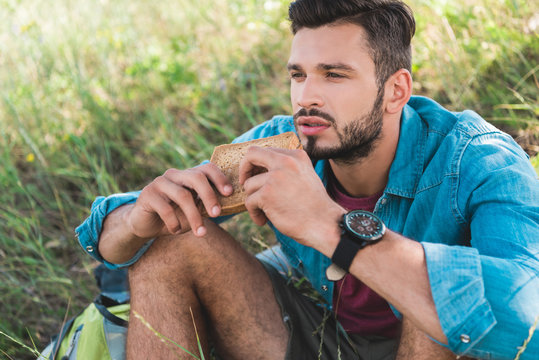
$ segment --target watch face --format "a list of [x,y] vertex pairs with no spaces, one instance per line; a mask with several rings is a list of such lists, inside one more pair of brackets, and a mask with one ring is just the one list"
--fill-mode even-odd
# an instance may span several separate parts
[[345,218],[345,223],[348,229],[356,235],[361,238],[365,240],[375,241],[380,239],[383,235],[385,231],[385,227],[382,221],[377,217],[375,215],[365,211],[351,211]]

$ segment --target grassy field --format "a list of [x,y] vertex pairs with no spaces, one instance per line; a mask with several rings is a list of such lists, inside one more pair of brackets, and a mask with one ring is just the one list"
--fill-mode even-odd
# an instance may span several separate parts
[[[95,265],[80,249],[72,231],[87,215],[94,196],[138,189],[169,167],[186,168],[208,157],[215,144],[226,142],[241,132],[275,114],[290,113],[288,82],[285,67],[291,38],[286,17],[288,1],[234,0],[178,0],[170,2],[111,0],[90,1],[74,0],[43,1],[31,0],[0,0],[0,186],[0,331],[29,346],[41,349],[52,334],[57,332],[69,305],[69,317],[76,313],[94,297],[96,289],[90,272]],[[452,109],[472,108],[515,137],[530,155],[532,162],[539,173],[539,79],[539,8],[535,1],[511,0],[444,1],[410,0],[419,25],[414,42],[414,93],[430,96]],[[243,216],[228,226],[242,234],[240,240],[253,251],[259,247],[253,239],[265,237]],[[31,352],[0,333],[0,358],[31,359]]]

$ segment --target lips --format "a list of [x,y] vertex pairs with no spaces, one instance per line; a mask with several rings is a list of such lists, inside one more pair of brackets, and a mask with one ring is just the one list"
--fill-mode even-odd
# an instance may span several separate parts
[[305,126],[314,127],[323,126],[328,127],[331,125],[328,121],[316,116],[300,116],[297,122],[299,126]]
[[299,128],[304,135],[308,136],[317,135],[319,134],[331,126],[331,123],[321,118],[313,116],[308,117],[300,117],[297,123]]

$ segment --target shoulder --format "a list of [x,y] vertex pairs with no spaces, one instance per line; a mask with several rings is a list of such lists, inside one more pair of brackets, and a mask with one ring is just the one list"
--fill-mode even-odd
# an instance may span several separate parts
[[413,96],[408,103],[408,112],[416,113],[420,117],[427,127],[429,134],[435,133],[443,137],[459,135],[468,138],[485,134],[494,133],[503,133],[498,129],[486,121],[478,114],[471,110],[466,110],[458,112],[449,110],[444,107],[435,101],[429,98],[421,96]]
[[[486,162],[494,166],[501,161],[508,160],[529,162],[527,156],[521,147],[515,142],[513,138],[485,120],[478,114],[470,109],[459,112],[449,111],[433,100],[424,97],[416,96],[410,100],[408,111],[416,113],[425,125],[427,129],[426,151],[424,164],[428,165],[429,161],[441,154],[451,165],[453,175],[458,167],[476,162],[482,163]],[[493,161],[485,161],[484,156],[498,156],[501,160]]]
[[512,137],[486,121],[478,114],[470,110],[458,112],[449,111],[429,98],[414,97],[407,111],[420,119],[423,125],[425,137],[418,142],[424,150],[421,157],[423,161],[422,166],[423,171],[417,187],[418,191],[435,188],[439,185],[443,195],[451,202],[454,212],[462,222],[467,222],[469,215],[474,213],[477,204],[496,203],[529,204],[531,199],[537,199],[539,187],[537,175],[524,150],[516,143]]
[[500,130],[480,117],[477,113],[469,110],[454,114],[458,120],[445,141],[453,145],[453,151],[449,153],[448,160],[450,164],[457,206],[463,216],[468,217],[475,213],[479,205],[483,205],[491,203],[501,204],[507,209],[508,204],[517,205],[522,208],[530,206],[533,198],[537,199],[539,187],[536,173],[526,153],[510,135]]
[[459,141],[459,146],[456,146],[456,150],[455,156],[460,159],[459,164],[461,176],[469,175],[470,176],[487,175],[492,171],[498,171],[504,169],[521,171],[535,177],[535,172],[529,160],[529,157],[516,141],[509,135],[486,121],[476,113],[469,110],[454,114],[458,119],[453,130],[449,135]]
[[290,131],[295,131],[295,129],[292,116],[281,115],[277,115],[271,119],[264,122],[260,124],[234,139],[233,143],[245,142],[246,141],[263,138],[279,134]]

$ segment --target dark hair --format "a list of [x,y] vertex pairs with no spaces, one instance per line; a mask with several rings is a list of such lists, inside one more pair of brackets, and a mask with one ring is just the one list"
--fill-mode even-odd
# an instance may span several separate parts
[[380,88],[389,77],[401,68],[408,69],[411,73],[411,48],[410,43],[415,31],[415,22],[412,11],[407,5],[398,0],[298,0],[291,3],[289,7],[289,17],[293,34],[297,33],[301,28],[316,28],[326,25],[338,25],[349,23],[361,26],[366,31],[371,57],[375,65],[377,82]]

